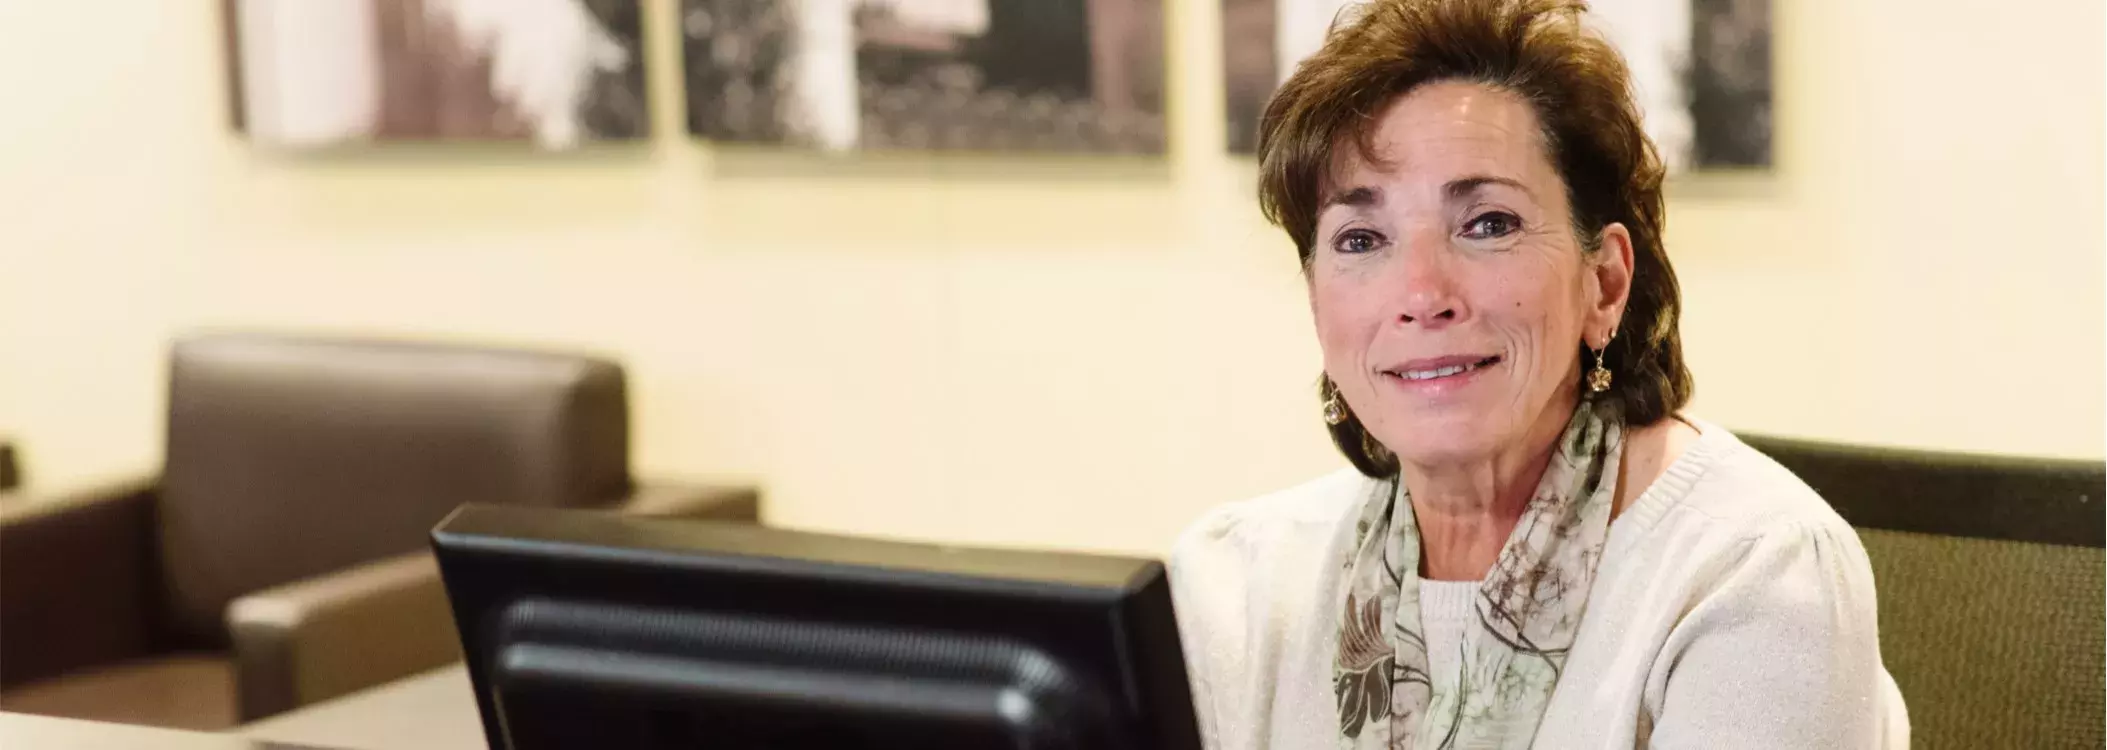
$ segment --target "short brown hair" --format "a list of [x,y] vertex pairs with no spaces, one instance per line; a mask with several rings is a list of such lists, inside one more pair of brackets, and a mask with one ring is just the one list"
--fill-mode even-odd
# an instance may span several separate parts
[[[1291,237],[1306,271],[1312,259],[1320,198],[1333,174],[1335,150],[1348,142],[1370,157],[1376,117],[1387,104],[1426,83],[1455,80],[1477,82],[1514,93],[1530,103],[1543,128],[1544,143],[1568,193],[1574,228],[1585,252],[1597,251],[1604,226],[1623,223],[1633,242],[1634,268],[1626,313],[1604,359],[1616,378],[1601,400],[1617,409],[1628,424],[1649,425],[1687,405],[1695,386],[1682,358],[1678,328],[1680,288],[1662,244],[1664,166],[1642,127],[1626,64],[1611,44],[1582,24],[1583,0],[1370,0],[1337,20],[1320,50],[1303,62],[1271,98],[1261,118],[1258,149],[1261,209]],[[1373,439],[1350,413],[1330,430],[1335,444],[1361,472],[1379,478],[1397,473],[1397,458]],[[1327,377],[1319,388],[1325,399],[1336,391]]]

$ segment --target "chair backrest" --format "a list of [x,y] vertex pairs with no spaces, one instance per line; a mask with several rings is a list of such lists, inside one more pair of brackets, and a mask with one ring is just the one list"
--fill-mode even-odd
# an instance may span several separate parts
[[425,547],[430,529],[457,505],[470,502],[577,507],[612,502],[629,490],[627,405],[623,370],[614,362],[594,357],[403,342],[221,334],[179,340],[172,352],[165,464],[160,489],[158,532],[169,622],[181,642],[224,644],[223,610],[233,598],[254,591]]
[[2101,747],[2107,712],[2103,712],[2103,628],[2107,628],[2107,577],[2103,577],[2103,537],[2107,537],[2107,465],[2095,461],[2041,460],[1857,447],[1788,439],[1745,437],[1748,443],[1798,474],[1858,530],[1873,566],[1878,590],[1883,658],[1908,704],[1915,748]]
[[0,492],[16,489],[21,484],[21,477],[18,460],[12,443],[0,436]]

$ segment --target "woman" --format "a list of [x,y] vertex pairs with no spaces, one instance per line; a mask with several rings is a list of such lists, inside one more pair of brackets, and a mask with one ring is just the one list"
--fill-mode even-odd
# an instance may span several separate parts
[[1171,571],[1202,729],[1213,748],[1905,748],[1906,712],[1879,658],[1872,573],[1856,535],[1802,482],[1719,427],[1679,414],[1693,388],[1678,347],[1678,286],[1662,246],[1662,169],[1632,101],[1626,69],[1612,47],[1584,27],[1581,4],[1570,0],[1374,0],[1346,18],[1274,96],[1261,119],[1261,206],[1292,239],[1302,260],[1324,365],[1321,414],[1354,470],[1210,512],[1180,539]]

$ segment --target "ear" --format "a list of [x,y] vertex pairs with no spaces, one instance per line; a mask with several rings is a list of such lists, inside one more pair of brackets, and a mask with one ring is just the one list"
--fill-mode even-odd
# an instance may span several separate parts
[[1593,255],[1588,267],[1593,293],[1591,306],[1587,314],[1588,321],[1583,333],[1584,341],[1592,348],[1600,349],[1608,346],[1608,335],[1620,324],[1630,296],[1634,266],[1634,250],[1631,235],[1622,223],[1611,223],[1602,230],[1597,251]]

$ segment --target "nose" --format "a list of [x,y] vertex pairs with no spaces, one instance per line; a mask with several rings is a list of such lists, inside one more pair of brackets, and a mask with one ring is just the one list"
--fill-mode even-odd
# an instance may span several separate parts
[[1396,311],[1396,320],[1401,326],[1442,327],[1460,320],[1467,312],[1459,294],[1453,261],[1442,242],[1443,237],[1409,245],[1406,251],[1398,254],[1399,305]]

